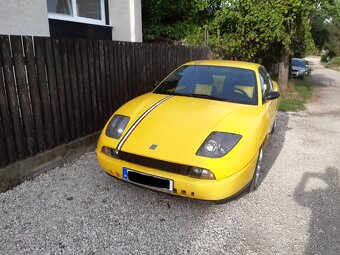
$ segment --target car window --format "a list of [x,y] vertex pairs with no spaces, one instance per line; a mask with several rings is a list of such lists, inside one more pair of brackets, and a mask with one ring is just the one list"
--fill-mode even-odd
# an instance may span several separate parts
[[216,100],[255,105],[258,99],[257,92],[257,85],[255,72],[247,69],[221,66],[205,66],[187,65],[181,67],[176,70],[161,83],[153,92],[154,93],[171,94],[183,96],[199,97]]
[[302,59],[292,59],[292,66],[304,68],[306,67],[305,61]]
[[264,99],[266,95],[273,90],[273,86],[272,81],[269,74],[268,73],[263,67],[260,67],[259,71],[261,86],[262,96]]

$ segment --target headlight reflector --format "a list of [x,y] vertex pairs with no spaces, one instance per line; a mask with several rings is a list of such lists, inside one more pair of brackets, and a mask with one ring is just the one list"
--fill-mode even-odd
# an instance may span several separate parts
[[199,149],[196,154],[196,155],[205,157],[214,158],[218,158],[222,157],[232,150],[242,137],[241,135],[223,132],[212,132],[204,142]]
[[117,149],[113,149],[105,146],[102,147],[102,152],[106,155],[111,157],[118,158],[119,156],[119,151]]
[[210,170],[202,168],[196,167],[191,167],[189,172],[189,176],[191,177],[205,179],[216,179],[214,175]]
[[108,125],[105,133],[106,135],[107,136],[115,139],[119,139],[124,131],[130,119],[129,117],[121,115],[115,115],[111,120]]

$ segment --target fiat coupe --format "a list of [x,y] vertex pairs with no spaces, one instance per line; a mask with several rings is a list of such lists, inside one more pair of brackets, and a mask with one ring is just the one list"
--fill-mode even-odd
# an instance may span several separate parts
[[178,68],[157,85],[153,91],[129,101],[117,110],[108,121],[100,136],[96,151],[100,166],[110,175],[128,182],[152,189],[190,198],[215,201],[228,199],[247,189],[253,191],[260,185],[263,153],[270,134],[275,128],[275,118],[279,104],[279,96],[278,85],[272,80],[264,67],[258,64],[245,62],[217,60],[190,61]]

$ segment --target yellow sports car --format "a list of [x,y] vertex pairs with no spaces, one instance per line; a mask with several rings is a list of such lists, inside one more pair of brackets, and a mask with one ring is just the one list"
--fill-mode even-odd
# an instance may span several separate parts
[[111,176],[145,187],[185,197],[206,200],[223,200],[231,197],[248,188],[252,191],[256,189],[260,182],[263,151],[269,135],[275,126],[275,118],[279,103],[278,85],[272,80],[264,67],[254,63],[217,60],[191,61],[179,67],[166,78],[151,92],[131,100],[116,111],[107,123],[100,136],[97,148],[97,155],[100,166]]

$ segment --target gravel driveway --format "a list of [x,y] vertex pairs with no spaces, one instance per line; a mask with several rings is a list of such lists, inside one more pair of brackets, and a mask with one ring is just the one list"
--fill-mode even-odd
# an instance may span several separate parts
[[312,78],[315,83],[318,96],[308,106],[308,111],[293,114],[279,113],[277,131],[271,138],[269,146],[265,152],[265,168],[267,172],[259,189],[254,193],[245,195],[226,204],[218,205],[185,199],[151,191],[111,178],[99,169],[94,152],[85,154],[75,161],[57,168],[0,195],[0,254],[177,254],[340,254],[340,115],[340,73],[320,67],[316,58],[311,58],[314,67]]

